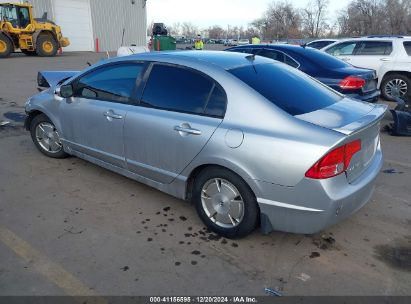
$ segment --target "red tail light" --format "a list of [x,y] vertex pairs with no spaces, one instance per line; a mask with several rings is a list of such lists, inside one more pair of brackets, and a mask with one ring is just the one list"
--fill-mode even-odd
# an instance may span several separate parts
[[364,87],[366,83],[367,82],[363,79],[358,77],[352,76],[348,76],[350,77],[347,77],[340,82],[339,85],[341,89],[360,89]]
[[361,140],[357,140],[337,148],[328,153],[308,170],[305,176],[309,178],[318,179],[326,179],[337,176],[345,172],[348,168],[350,164],[352,158],[357,152],[361,151]]

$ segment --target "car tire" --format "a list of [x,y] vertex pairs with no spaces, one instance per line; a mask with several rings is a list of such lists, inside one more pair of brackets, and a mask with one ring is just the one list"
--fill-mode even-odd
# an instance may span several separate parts
[[251,189],[241,177],[229,170],[218,167],[210,167],[203,170],[195,179],[193,189],[192,198],[199,216],[206,226],[212,231],[224,237],[232,239],[241,238],[246,236],[252,232],[257,226],[259,215],[259,210],[255,196]]
[[69,156],[64,150],[60,140],[59,134],[56,128],[49,118],[45,114],[41,114],[34,117],[30,124],[30,132],[33,142],[39,151],[45,155],[51,158],[61,159],[66,158]]
[[55,57],[58,51],[58,45],[54,38],[50,35],[49,34],[45,35],[43,34],[38,37],[36,43],[36,52],[38,56],[43,57]]
[[5,58],[9,56],[13,52],[14,48],[13,44],[9,38],[5,35],[0,33],[0,58]]
[[[395,101],[395,97],[400,97],[410,95],[411,87],[411,79],[408,77],[402,74],[392,74],[385,77],[384,78],[381,85],[381,90],[382,96],[385,100],[394,101]],[[401,89],[402,88],[401,92],[395,91],[392,90],[397,90]],[[398,94],[400,95],[398,96],[394,96]]]

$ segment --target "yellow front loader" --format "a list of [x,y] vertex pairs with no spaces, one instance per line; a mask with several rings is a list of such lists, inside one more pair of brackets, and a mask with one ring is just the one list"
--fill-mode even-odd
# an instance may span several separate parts
[[0,4],[0,58],[8,57],[11,53],[19,49],[25,54],[29,56],[37,56],[48,57],[55,56],[61,47],[67,47],[70,43],[68,39],[62,36],[61,28],[53,22],[49,20],[45,16],[42,18],[33,18],[33,5],[27,4],[4,3],[6,4]]

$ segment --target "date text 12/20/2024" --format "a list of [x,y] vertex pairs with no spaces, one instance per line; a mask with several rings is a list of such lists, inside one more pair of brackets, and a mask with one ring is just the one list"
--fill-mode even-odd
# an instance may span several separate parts
[[150,297],[150,303],[258,303],[258,300],[256,298],[252,297],[234,296],[236,297]]

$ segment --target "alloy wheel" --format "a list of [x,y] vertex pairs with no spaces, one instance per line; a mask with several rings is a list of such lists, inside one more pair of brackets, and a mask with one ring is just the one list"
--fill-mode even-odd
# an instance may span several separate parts
[[244,217],[244,201],[238,189],[231,183],[224,179],[218,178],[214,178],[207,181],[204,185],[201,192],[201,199],[203,210],[212,222],[218,226],[224,228],[233,228],[238,226],[242,221]]
[[45,151],[54,154],[59,153],[63,148],[58,132],[53,124],[47,122],[43,122],[37,125],[35,135],[36,133],[36,139],[40,147]]
[[384,89],[387,96],[394,98],[395,97],[401,97],[407,94],[408,90],[408,85],[404,80],[400,79],[391,79],[386,85]]

